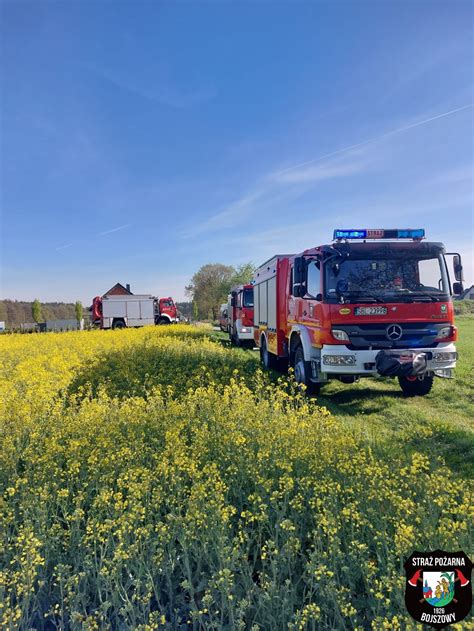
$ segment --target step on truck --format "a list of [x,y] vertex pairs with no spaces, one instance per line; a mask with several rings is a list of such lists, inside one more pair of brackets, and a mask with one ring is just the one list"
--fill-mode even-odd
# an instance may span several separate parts
[[127,327],[139,327],[147,325],[154,325],[171,324],[177,322],[177,310],[172,298],[159,298],[149,295],[106,295],[102,297],[98,296],[93,299],[92,310],[92,321],[94,325],[104,329],[119,329]]
[[229,339],[234,345],[239,346],[243,345],[254,347],[254,341],[253,327],[254,323],[254,297],[252,284],[245,284],[233,288],[228,298],[228,306],[227,310]]
[[[455,344],[457,332],[454,322],[452,294],[461,294],[463,277],[461,258],[458,253],[446,253],[443,243],[424,241],[424,229],[363,229],[359,230],[335,230],[333,242],[306,250],[300,254],[276,255],[261,266],[255,274],[254,299],[254,336],[265,368],[288,365],[294,369],[295,379],[311,392],[317,392],[322,385],[335,378],[350,384],[362,377],[396,377],[406,396],[425,395],[431,390],[434,377],[451,378],[456,364],[457,354]],[[451,285],[446,256],[453,256],[454,281]]]

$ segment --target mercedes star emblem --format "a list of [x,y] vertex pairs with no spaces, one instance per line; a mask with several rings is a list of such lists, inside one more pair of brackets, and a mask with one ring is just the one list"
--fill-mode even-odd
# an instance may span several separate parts
[[388,340],[392,341],[396,341],[400,340],[403,334],[403,331],[401,326],[397,324],[392,324],[386,327],[386,336]]

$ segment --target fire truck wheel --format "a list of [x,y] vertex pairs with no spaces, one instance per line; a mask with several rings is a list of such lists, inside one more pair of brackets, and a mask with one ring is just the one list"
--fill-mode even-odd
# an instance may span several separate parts
[[401,377],[398,378],[400,386],[405,396],[411,397],[416,396],[422,396],[427,395],[430,391],[432,387],[434,376],[424,376],[424,379]]
[[265,369],[267,370],[271,369],[275,369],[277,366],[277,358],[271,353],[268,350],[265,337],[262,337],[260,352],[261,360]]
[[306,385],[306,392],[309,394],[315,394],[319,393],[320,386],[310,380],[311,370],[311,365],[309,361],[305,361],[303,348],[300,343],[296,348],[294,356],[294,363],[295,379],[297,383]]
[[238,347],[242,344],[240,344],[240,340],[236,332],[233,332],[230,336],[231,343],[237,347]]
[[126,325],[124,321],[122,320],[114,320],[112,325],[112,329],[121,329],[126,328]]
[[164,317],[160,317],[157,323],[159,325],[168,325],[170,324],[170,320],[169,319]]

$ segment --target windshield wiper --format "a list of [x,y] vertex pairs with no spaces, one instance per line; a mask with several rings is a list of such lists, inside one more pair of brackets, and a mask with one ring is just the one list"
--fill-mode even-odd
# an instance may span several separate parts
[[395,294],[391,294],[391,297],[394,297],[402,302],[415,302],[419,301],[424,302],[438,302],[442,300],[442,297],[439,297],[432,294],[421,292],[409,292],[411,293]]

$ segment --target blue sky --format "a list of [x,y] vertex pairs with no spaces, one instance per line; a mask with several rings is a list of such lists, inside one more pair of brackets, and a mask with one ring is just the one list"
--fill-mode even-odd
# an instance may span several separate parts
[[2,55],[2,297],[88,302],[118,281],[131,283],[133,291],[184,298],[184,288],[195,271],[208,261],[237,265],[250,260],[258,264],[277,252],[294,252],[329,241],[334,227],[426,227],[428,237],[464,254],[467,280],[472,282],[473,122],[472,3],[458,0],[446,2],[148,2],[2,2]]

